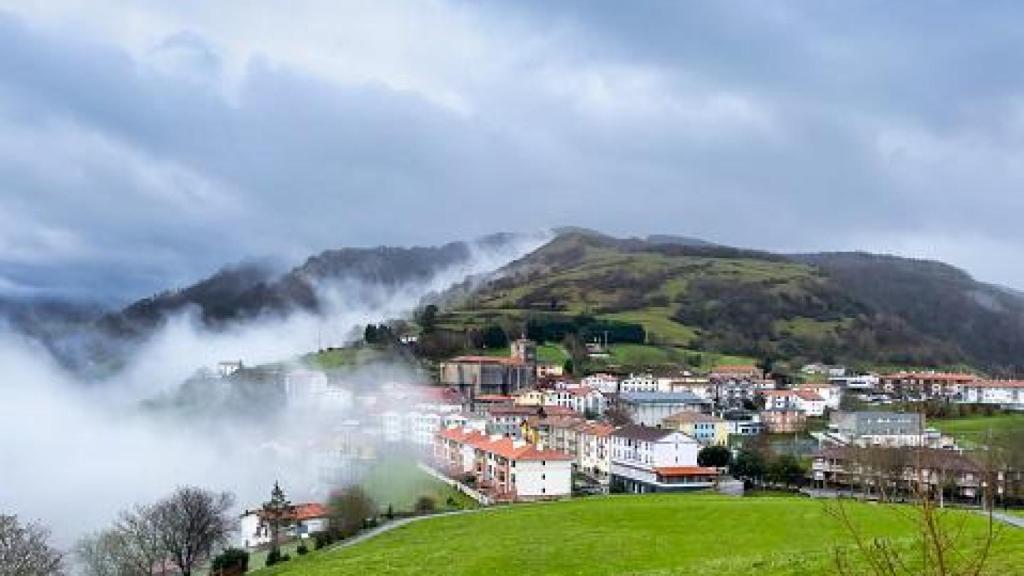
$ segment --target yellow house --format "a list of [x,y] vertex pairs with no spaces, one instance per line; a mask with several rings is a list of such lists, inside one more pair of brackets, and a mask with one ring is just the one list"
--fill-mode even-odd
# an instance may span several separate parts
[[729,434],[726,422],[722,419],[711,415],[696,412],[684,411],[667,417],[662,420],[662,428],[680,431],[706,445],[727,445]]

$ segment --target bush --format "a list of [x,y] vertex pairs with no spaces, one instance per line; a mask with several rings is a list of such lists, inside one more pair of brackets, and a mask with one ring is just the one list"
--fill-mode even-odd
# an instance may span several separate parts
[[321,532],[314,535],[314,549],[317,550],[321,549],[333,543],[337,540],[336,534],[332,531],[327,531],[325,532]]
[[223,551],[213,559],[211,566],[212,573],[217,574],[244,574],[248,569],[249,557],[249,553],[243,550],[235,548],[228,548]]
[[265,561],[265,565],[269,567],[279,563],[283,561],[281,552],[278,550],[271,550],[268,554]]
[[300,543],[296,550],[296,551],[298,555],[303,555],[307,554],[309,550],[308,549],[305,543]]
[[423,495],[416,500],[414,507],[414,511],[418,514],[426,514],[434,512],[436,508],[436,502],[431,496]]

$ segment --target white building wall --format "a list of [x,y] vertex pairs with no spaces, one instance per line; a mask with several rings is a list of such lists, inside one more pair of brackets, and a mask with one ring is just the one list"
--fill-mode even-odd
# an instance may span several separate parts
[[551,497],[561,497],[571,495],[572,481],[572,465],[571,461],[557,460],[555,461],[516,461],[515,466],[511,468],[511,472],[515,477],[515,489],[518,497],[532,498]]

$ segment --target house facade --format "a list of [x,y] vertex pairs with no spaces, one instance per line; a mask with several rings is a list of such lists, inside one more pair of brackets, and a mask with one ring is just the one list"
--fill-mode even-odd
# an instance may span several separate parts
[[981,380],[962,385],[961,390],[961,402],[995,405],[1017,410],[1024,410],[1024,381],[1016,380]]
[[473,397],[489,394],[507,395],[533,385],[535,381],[535,372],[533,364],[516,357],[462,356],[440,363],[439,372],[440,380],[443,385],[455,387],[467,397]]
[[728,444],[729,428],[725,420],[712,415],[689,411],[683,411],[670,416],[662,420],[662,428],[680,431],[695,439],[703,445],[717,445],[724,446]]
[[626,425],[611,432],[611,459],[610,484],[627,492],[638,493],[682,491],[708,488],[714,485],[718,476],[718,470],[714,468],[705,468],[697,465],[697,455],[702,445],[693,438],[679,431],[636,425]]
[[563,498],[571,495],[572,483],[572,456],[564,452],[547,449],[543,445],[535,446],[524,441],[496,435],[488,435],[465,429],[449,429],[437,433],[434,451],[435,463],[453,477],[462,481],[471,478],[475,487],[499,501],[525,501]]
[[[311,535],[325,531],[328,527],[328,509],[320,503],[301,503],[293,506],[289,513],[284,520],[286,525],[279,535],[280,541],[288,540],[296,538],[309,538]],[[267,522],[262,509],[246,510],[240,518],[239,543],[243,549],[250,550],[271,544],[271,527]]]

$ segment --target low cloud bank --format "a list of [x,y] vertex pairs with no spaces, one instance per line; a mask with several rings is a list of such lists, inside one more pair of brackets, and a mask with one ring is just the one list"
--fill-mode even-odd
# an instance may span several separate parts
[[[361,391],[416,383],[420,376],[401,366],[381,366],[346,374],[333,404],[324,406],[321,396],[305,402],[285,402],[257,418],[213,410],[199,415],[188,410],[154,409],[148,400],[172,397],[197,370],[227,360],[243,360],[247,366],[289,361],[322,345],[340,345],[355,336],[363,324],[408,316],[421,300],[471,276],[488,273],[538,246],[545,238],[535,236],[504,247],[476,248],[471,262],[436,274],[430,281],[388,289],[379,286],[346,282],[318,287],[328,305],[322,316],[298,312],[283,319],[268,319],[214,332],[203,327],[194,314],[179,314],[140,347],[122,370],[102,383],[84,382],[60,366],[41,343],[0,326],[0,511],[43,522],[53,529],[56,543],[68,549],[81,534],[108,524],[119,510],[137,502],[153,501],[179,485],[192,484],[236,493],[242,506],[262,502],[275,479],[292,488],[294,498],[312,497],[322,459],[333,454],[331,444],[347,420],[365,414],[366,406],[359,404]],[[211,378],[195,381],[191,391],[210,406],[217,406],[229,392],[226,380]],[[376,441],[358,435],[358,441]]]

